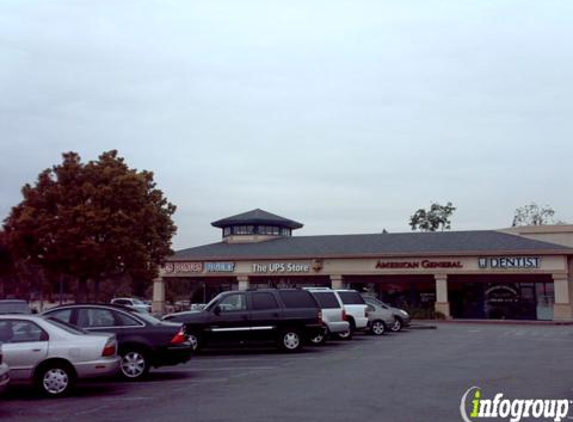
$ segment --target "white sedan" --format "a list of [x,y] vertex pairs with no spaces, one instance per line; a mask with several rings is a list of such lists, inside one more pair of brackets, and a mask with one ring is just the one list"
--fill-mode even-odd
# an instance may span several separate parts
[[10,380],[9,373],[9,367],[3,362],[3,358],[1,344],[0,346],[0,393],[4,391],[6,387]]
[[68,325],[38,316],[18,315],[0,315],[0,343],[2,344],[3,360],[10,368],[10,382],[31,382],[41,391],[49,396],[60,396],[69,392],[78,379],[113,375],[118,371],[120,359],[117,354],[117,342],[114,334],[88,334]]

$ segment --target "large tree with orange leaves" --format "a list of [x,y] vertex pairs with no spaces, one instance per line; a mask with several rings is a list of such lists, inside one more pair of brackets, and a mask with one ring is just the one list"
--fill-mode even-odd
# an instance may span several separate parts
[[156,186],[151,172],[130,169],[122,158],[114,150],[100,154],[99,159],[83,163],[76,152],[63,153],[63,162],[41,172],[34,185],[27,184],[22,188],[23,201],[13,208],[4,225],[6,240],[13,258],[41,266],[51,272],[73,276],[77,281],[77,300],[86,300],[89,279],[96,285],[101,280],[117,278],[129,273],[149,278],[153,277],[166,256],[172,253],[171,239],[177,229],[171,219],[176,207],[167,201],[162,192]]

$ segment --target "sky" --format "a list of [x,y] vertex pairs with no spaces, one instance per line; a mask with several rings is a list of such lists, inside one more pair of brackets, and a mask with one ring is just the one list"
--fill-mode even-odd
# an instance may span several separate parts
[[299,221],[306,225],[294,235],[394,232],[409,231],[408,218],[419,208],[450,201],[457,207],[451,223],[454,231],[510,227],[515,208],[534,202],[554,208],[558,219],[573,223],[572,167],[573,135],[573,1],[553,1],[319,0],[307,1],[237,0],[165,1],[90,0],[82,1],[0,0],[0,220],[7,217],[12,207],[21,201],[21,185],[34,182],[40,171],[60,162],[63,151],[77,151],[85,162],[115,148],[131,168],[153,170],[158,186],[178,209],[174,217],[179,230],[172,243],[176,249],[220,241],[221,231],[210,226],[211,221],[258,208]]

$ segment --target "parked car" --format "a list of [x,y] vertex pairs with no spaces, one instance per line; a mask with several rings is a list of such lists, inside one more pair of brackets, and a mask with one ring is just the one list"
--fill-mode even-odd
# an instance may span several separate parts
[[380,308],[391,311],[395,319],[394,324],[390,328],[391,332],[396,332],[400,331],[403,327],[407,327],[411,325],[411,317],[407,312],[403,310],[389,305],[372,296],[367,295],[363,295],[364,299],[368,305],[372,306],[376,308]]
[[20,314],[29,315],[33,313],[31,308],[25,300],[9,299],[4,300],[0,300],[0,314]]
[[89,335],[75,328],[37,316],[27,315],[0,315],[0,342],[2,346],[3,359],[10,368],[10,382],[29,382],[34,384],[40,391],[49,396],[61,396],[70,392],[78,379],[91,378],[114,375],[118,371],[120,359],[117,353],[117,342],[114,334]]
[[113,298],[110,303],[120,305],[131,307],[137,310],[148,312],[151,312],[151,304],[145,303],[145,302],[135,298]]
[[1,393],[5,390],[7,386],[10,381],[9,370],[9,368],[7,364],[3,362],[2,346],[0,343],[0,393]]
[[320,308],[310,292],[299,289],[265,289],[263,290],[231,291],[220,293],[203,310],[183,312],[165,316],[164,320],[181,322],[185,324],[189,336],[196,350],[208,345],[267,342],[273,342],[286,351],[292,352],[300,350],[306,341],[324,331]]
[[188,340],[182,324],[163,322],[147,313],[138,312],[133,309],[119,305],[87,304],[78,304],[58,306],[47,311],[42,314],[76,326],[90,332],[108,332],[115,333],[117,337],[119,353],[121,357],[120,374],[127,379],[135,380],[144,377],[152,367],[168,366],[184,363],[191,359],[192,351],[192,345]]
[[394,326],[396,320],[395,319],[393,312],[380,306],[368,304],[368,329],[371,334],[380,336],[384,334]]
[[334,291],[317,288],[304,288],[312,294],[317,301],[321,309],[322,315],[322,320],[325,325],[325,331],[310,339],[313,344],[323,344],[329,336],[336,335],[339,333],[347,333],[350,329],[350,324],[346,319],[346,313],[344,309],[344,306],[338,296]]
[[346,313],[347,319],[350,324],[350,329],[347,333],[338,333],[339,338],[346,339],[350,339],[355,331],[362,331],[368,329],[368,314],[367,305],[358,291],[347,289],[338,289],[334,290],[342,302]]

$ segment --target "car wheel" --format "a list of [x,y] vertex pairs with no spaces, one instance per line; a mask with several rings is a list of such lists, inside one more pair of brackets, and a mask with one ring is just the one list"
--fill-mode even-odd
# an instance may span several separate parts
[[280,338],[280,345],[283,350],[290,352],[295,352],[300,350],[303,346],[303,342],[302,337],[299,331],[295,329],[287,329],[282,331]]
[[402,328],[402,323],[401,319],[397,318],[395,318],[395,321],[391,328],[391,331],[394,332],[399,332]]
[[130,349],[121,353],[120,372],[123,377],[127,379],[134,380],[140,379],[148,373],[150,366],[146,353],[145,353],[138,349]]
[[75,382],[76,375],[74,370],[70,365],[63,363],[55,363],[45,365],[38,370],[35,381],[38,388],[44,395],[51,397],[57,397],[65,395],[72,389]]
[[344,340],[351,340],[353,336],[355,329],[355,324],[352,318],[349,322],[349,328],[347,331],[341,332],[337,334],[338,338]]
[[386,330],[386,327],[383,321],[379,320],[376,320],[372,322],[370,326],[370,330],[371,334],[379,336],[384,334]]
[[315,345],[321,345],[325,343],[326,341],[327,336],[326,332],[322,332],[310,338],[310,342]]
[[353,336],[353,331],[351,328],[346,331],[338,333],[337,334],[338,338],[342,340],[351,340]]
[[188,340],[191,343],[193,352],[197,352],[201,348],[202,344],[200,341],[200,337],[195,333],[191,332],[187,334]]

